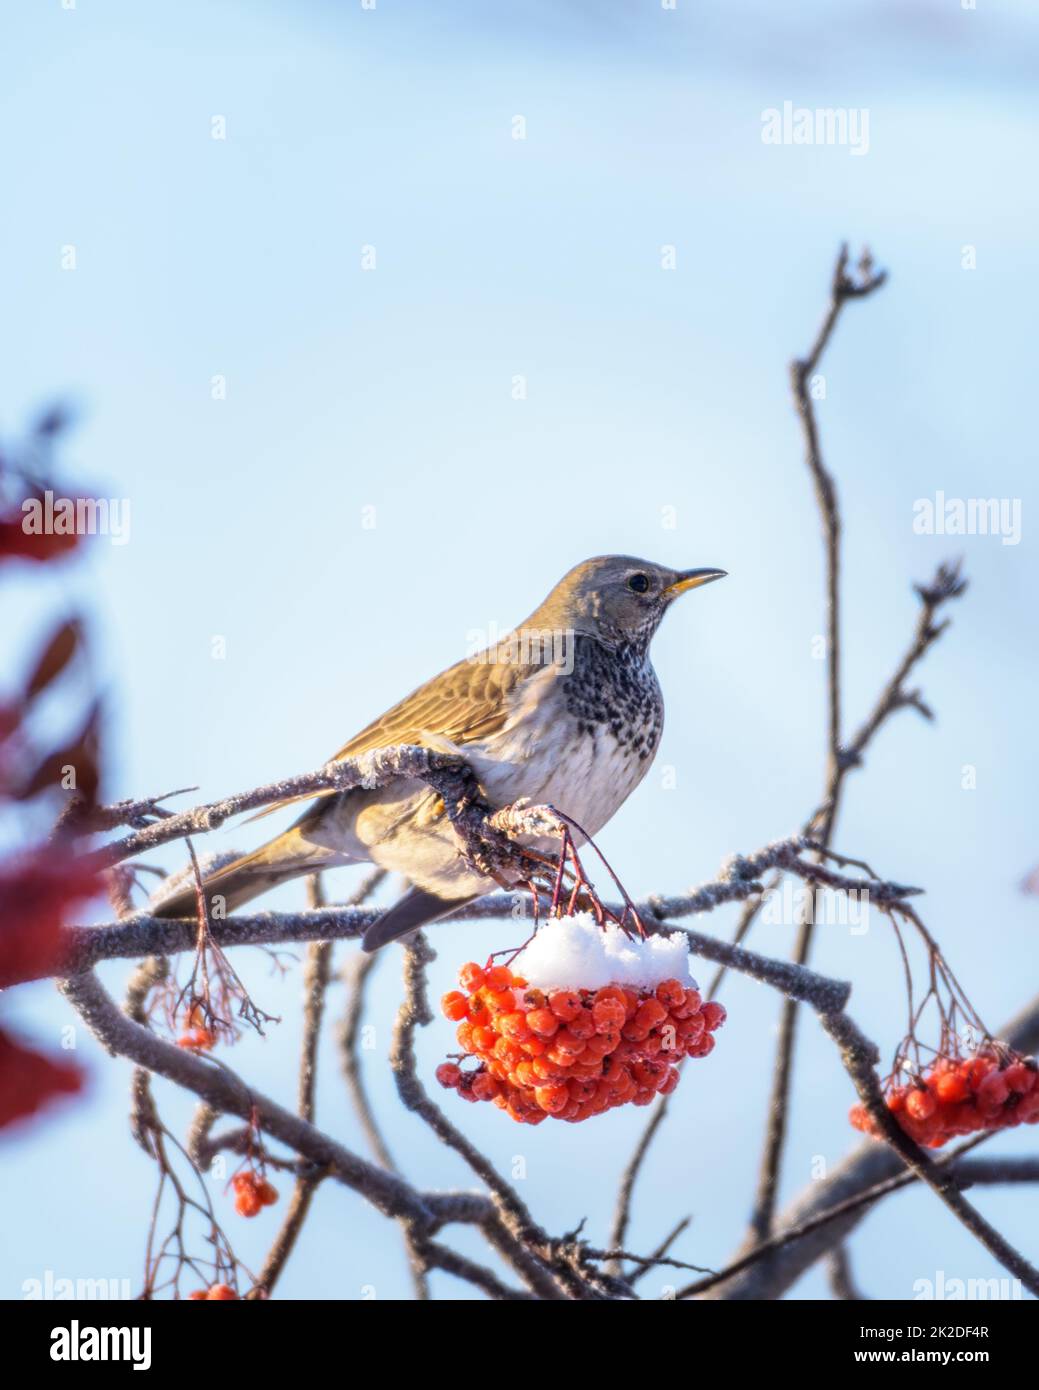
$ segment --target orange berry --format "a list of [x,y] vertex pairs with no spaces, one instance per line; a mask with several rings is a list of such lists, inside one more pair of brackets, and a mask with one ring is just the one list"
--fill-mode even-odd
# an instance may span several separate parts
[[536,1071],[531,1061],[523,1060],[515,1067],[515,1076],[518,1084],[525,1086],[535,1085],[539,1079]]
[[596,1027],[592,1013],[590,1009],[582,1008],[566,1025],[569,1032],[576,1038],[586,1041],[592,1038],[596,1032]]
[[201,1295],[208,1301],[223,1301],[238,1300],[238,1295],[229,1285],[220,1283],[212,1285],[206,1294]]
[[499,965],[487,969],[484,973],[484,982],[487,988],[494,992],[506,990],[512,985],[513,977],[507,966]]
[[243,1190],[238,1193],[235,1200],[235,1210],[242,1216],[251,1218],[257,1215],[263,1207],[259,1197],[255,1192]]
[[535,1088],[535,1096],[537,1103],[542,1110],[550,1114],[559,1114],[570,1102],[570,1095],[566,1084],[550,1084]]
[[206,1290],[198,1289],[189,1293],[188,1298],[190,1301],[206,1300],[208,1296]]
[[585,1050],[586,1044],[584,1040],[575,1036],[568,1027],[563,1027],[555,1036],[553,1040],[553,1046],[555,1050],[564,1052],[572,1057],[580,1056]]
[[452,1021],[459,1022],[466,1018],[469,1012],[469,1001],[465,995],[458,991],[451,991],[441,996],[441,1010],[445,1017]]
[[512,1070],[521,1062],[527,1059],[519,1045],[503,1037],[499,1037],[494,1047],[494,1054]]
[[625,1004],[614,997],[601,998],[601,990],[591,1010],[595,1031],[601,1034],[612,1033],[620,1030],[624,1025],[626,1018]]
[[498,1025],[502,1034],[514,1041],[520,1043],[530,1038],[531,1032],[528,1023],[527,1016],[521,1011],[515,1010],[503,1015],[498,1021]]
[[596,990],[592,996],[592,1004],[605,1001],[609,999],[614,999],[623,1004],[626,1003],[626,993],[624,988],[619,985],[607,985]]
[[256,1189],[261,1205],[268,1206],[275,1204],[278,1199],[278,1192],[269,1181],[263,1180]]
[[580,996],[576,991],[560,989],[550,992],[548,999],[549,1008],[562,1022],[568,1022],[579,1014],[582,1009]]
[[486,996],[486,1001],[492,1011],[496,1013],[511,1012],[515,1010],[515,998],[510,988],[505,990],[488,992]]
[[469,993],[473,994],[485,984],[485,972],[476,962],[470,962],[462,966],[458,977],[460,985]]
[[549,1008],[540,1007],[532,1010],[526,1016],[527,1025],[531,1031],[540,1037],[545,1038],[552,1037],[558,1030],[560,1026],[559,1016]]

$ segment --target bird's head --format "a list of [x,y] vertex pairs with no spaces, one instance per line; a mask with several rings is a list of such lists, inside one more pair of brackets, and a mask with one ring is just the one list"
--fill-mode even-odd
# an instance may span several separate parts
[[593,558],[573,567],[556,586],[529,622],[588,634],[613,647],[631,643],[646,646],[669,607],[680,594],[725,576],[725,571],[713,568],[702,568],[679,571],[634,557],[613,555]]

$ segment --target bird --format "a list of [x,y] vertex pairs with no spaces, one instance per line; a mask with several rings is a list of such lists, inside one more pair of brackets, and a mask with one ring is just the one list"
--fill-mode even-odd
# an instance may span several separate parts
[[[496,808],[521,800],[553,806],[575,824],[574,843],[579,847],[603,827],[645,777],[660,743],[664,714],[663,694],[649,657],[650,641],[677,596],[726,576],[716,567],[679,570],[621,554],[590,558],[569,570],[528,618],[515,629],[430,679],[363,729],[334,756],[336,761],[394,745],[416,745],[462,756],[475,775],[486,800]],[[252,852],[205,876],[201,885],[209,903],[225,915],[286,880],[342,865],[368,862],[403,875],[409,885],[401,898],[366,929],[361,949],[371,953],[498,887],[467,859],[438,794],[418,779],[398,777],[377,788],[321,793],[286,830]],[[196,888],[189,881],[150,909],[160,917],[196,917]],[[519,843],[544,851],[552,846],[529,837]]]

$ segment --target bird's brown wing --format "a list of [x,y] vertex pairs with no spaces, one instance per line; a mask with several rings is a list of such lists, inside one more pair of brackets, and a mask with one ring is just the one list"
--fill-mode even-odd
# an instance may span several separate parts
[[[460,745],[487,737],[503,728],[509,713],[509,695],[538,667],[513,661],[483,661],[464,659],[409,694],[354,737],[333,755],[332,762],[354,757],[373,749],[401,745],[435,746],[438,738]],[[258,819],[297,801],[338,794],[331,791],[286,798],[266,808],[251,819]]]

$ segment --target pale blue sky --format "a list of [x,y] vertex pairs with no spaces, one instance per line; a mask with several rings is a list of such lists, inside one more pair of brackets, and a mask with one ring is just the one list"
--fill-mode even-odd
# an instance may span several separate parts
[[[1006,1017],[1035,988],[1037,903],[1016,888],[1039,854],[1035,830],[1034,286],[1036,282],[1035,68],[1039,26],[1024,4],[773,5],[544,3],[498,9],[466,4],[156,3],[6,3],[0,162],[8,212],[1,225],[0,429],[11,438],[56,394],[82,410],[65,456],[70,481],[131,500],[132,534],[56,584],[90,608],[110,704],[111,798],[196,783],[210,797],[315,766],[381,709],[466,650],[471,629],[518,622],[575,560],[613,550],[731,573],[672,612],[654,646],[669,715],[658,765],[601,839],[631,891],[674,890],[713,875],[722,857],[792,831],[819,797],[823,727],[819,531],[788,393],[786,364],[814,335],[838,241],[868,241],[893,278],[881,295],[849,309],[829,357],[819,419],[846,516],[846,714],[856,725],[907,641],[916,613],[910,586],[949,553],[963,553],[973,588],[920,676],[938,724],[901,714],[851,781],[837,842],[893,877],[926,885],[925,914],[987,1019]],[[95,1080],[92,1100],[3,1147],[9,1192],[0,1295],[41,1273],[137,1278],[153,1173],[124,1130],[127,1071],[81,1040]],[[755,1170],[778,1000],[740,981],[725,989],[732,1019],[713,1058],[689,1072],[637,1204],[632,1245],[649,1248],[679,1214],[695,1216],[678,1255],[717,1265],[740,1238]],[[453,1114],[504,1166],[526,1155],[525,1195],[548,1227],[605,1233],[613,1189],[645,1115],[615,1114],[583,1127],[519,1130],[487,1106]],[[315,1298],[408,1292],[397,1234],[347,1193],[327,1189],[282,1291]],[[917,1277],[986,1277],[991,1262],[926,1194],[910,1194],[869,1219],[855,1242],[857,1275],[872,1294],[909,1298]],[[784,1193],[850,1147],[848,1082],[813,1022],[805,1020]],[[879,922],[864,936],[823,933],[816,964],[855,981],[853,1012],[889,1052],[901,1032],[892,942]],[[374,987],[369,1081],[395,1149],[423,1182],[469,1185],[468,1174],[398,1111],[385,1061],[398,967],[391,954]],[[281,1098],[293,1095],[299,979],[277,982],[258,952],[238,961],[263,1006],[287,1019],[264,1046],[246,1042],[234,1060]],[[1022,543],[915,536],[912,504],[936,492],[1022,499]],[[762,144],[761,111],[784,103],[869,109],[870,153]],[[468,955],[509,943],[506,926],[436,928],[438,988]],[[325,1125],[360,1146],[329,1049],[319,1101]],[[1021,1193],[984,1192],[978,1203],[1037,1256],[1039,1233],[1021,1225]],[[70,1017],[44,985],[13,1007],[46,1040]],[[242,1253],[258,1262],[275,1218],[264,1216],[242,1233]],[[428,1073],[447,1047],[447,1024],[434,1024],[421,1044]],[[38,608],[19,586],[11,622],[14,645]],[[791,929],[758,925],[753,944],[783,954]],[[255,842],[252,827],[210,838],[214,849]],[[1000,1148],[1027,1153],[1035,1136],[1014,1134]],[[677,271],[660,269],[661,246],[676,247]],[[960,789],[964,765],[977,767],[977,790]],[[377,270],[361,270],[362,246],[375,246]],[[961,269],[963,246],[976,246],[977,270]],[[823,1293],[817,1272],[796,1293]],[[440,1295],[467,1292],[438,1275]],[[705,923],[727,934],[732,913]]]

